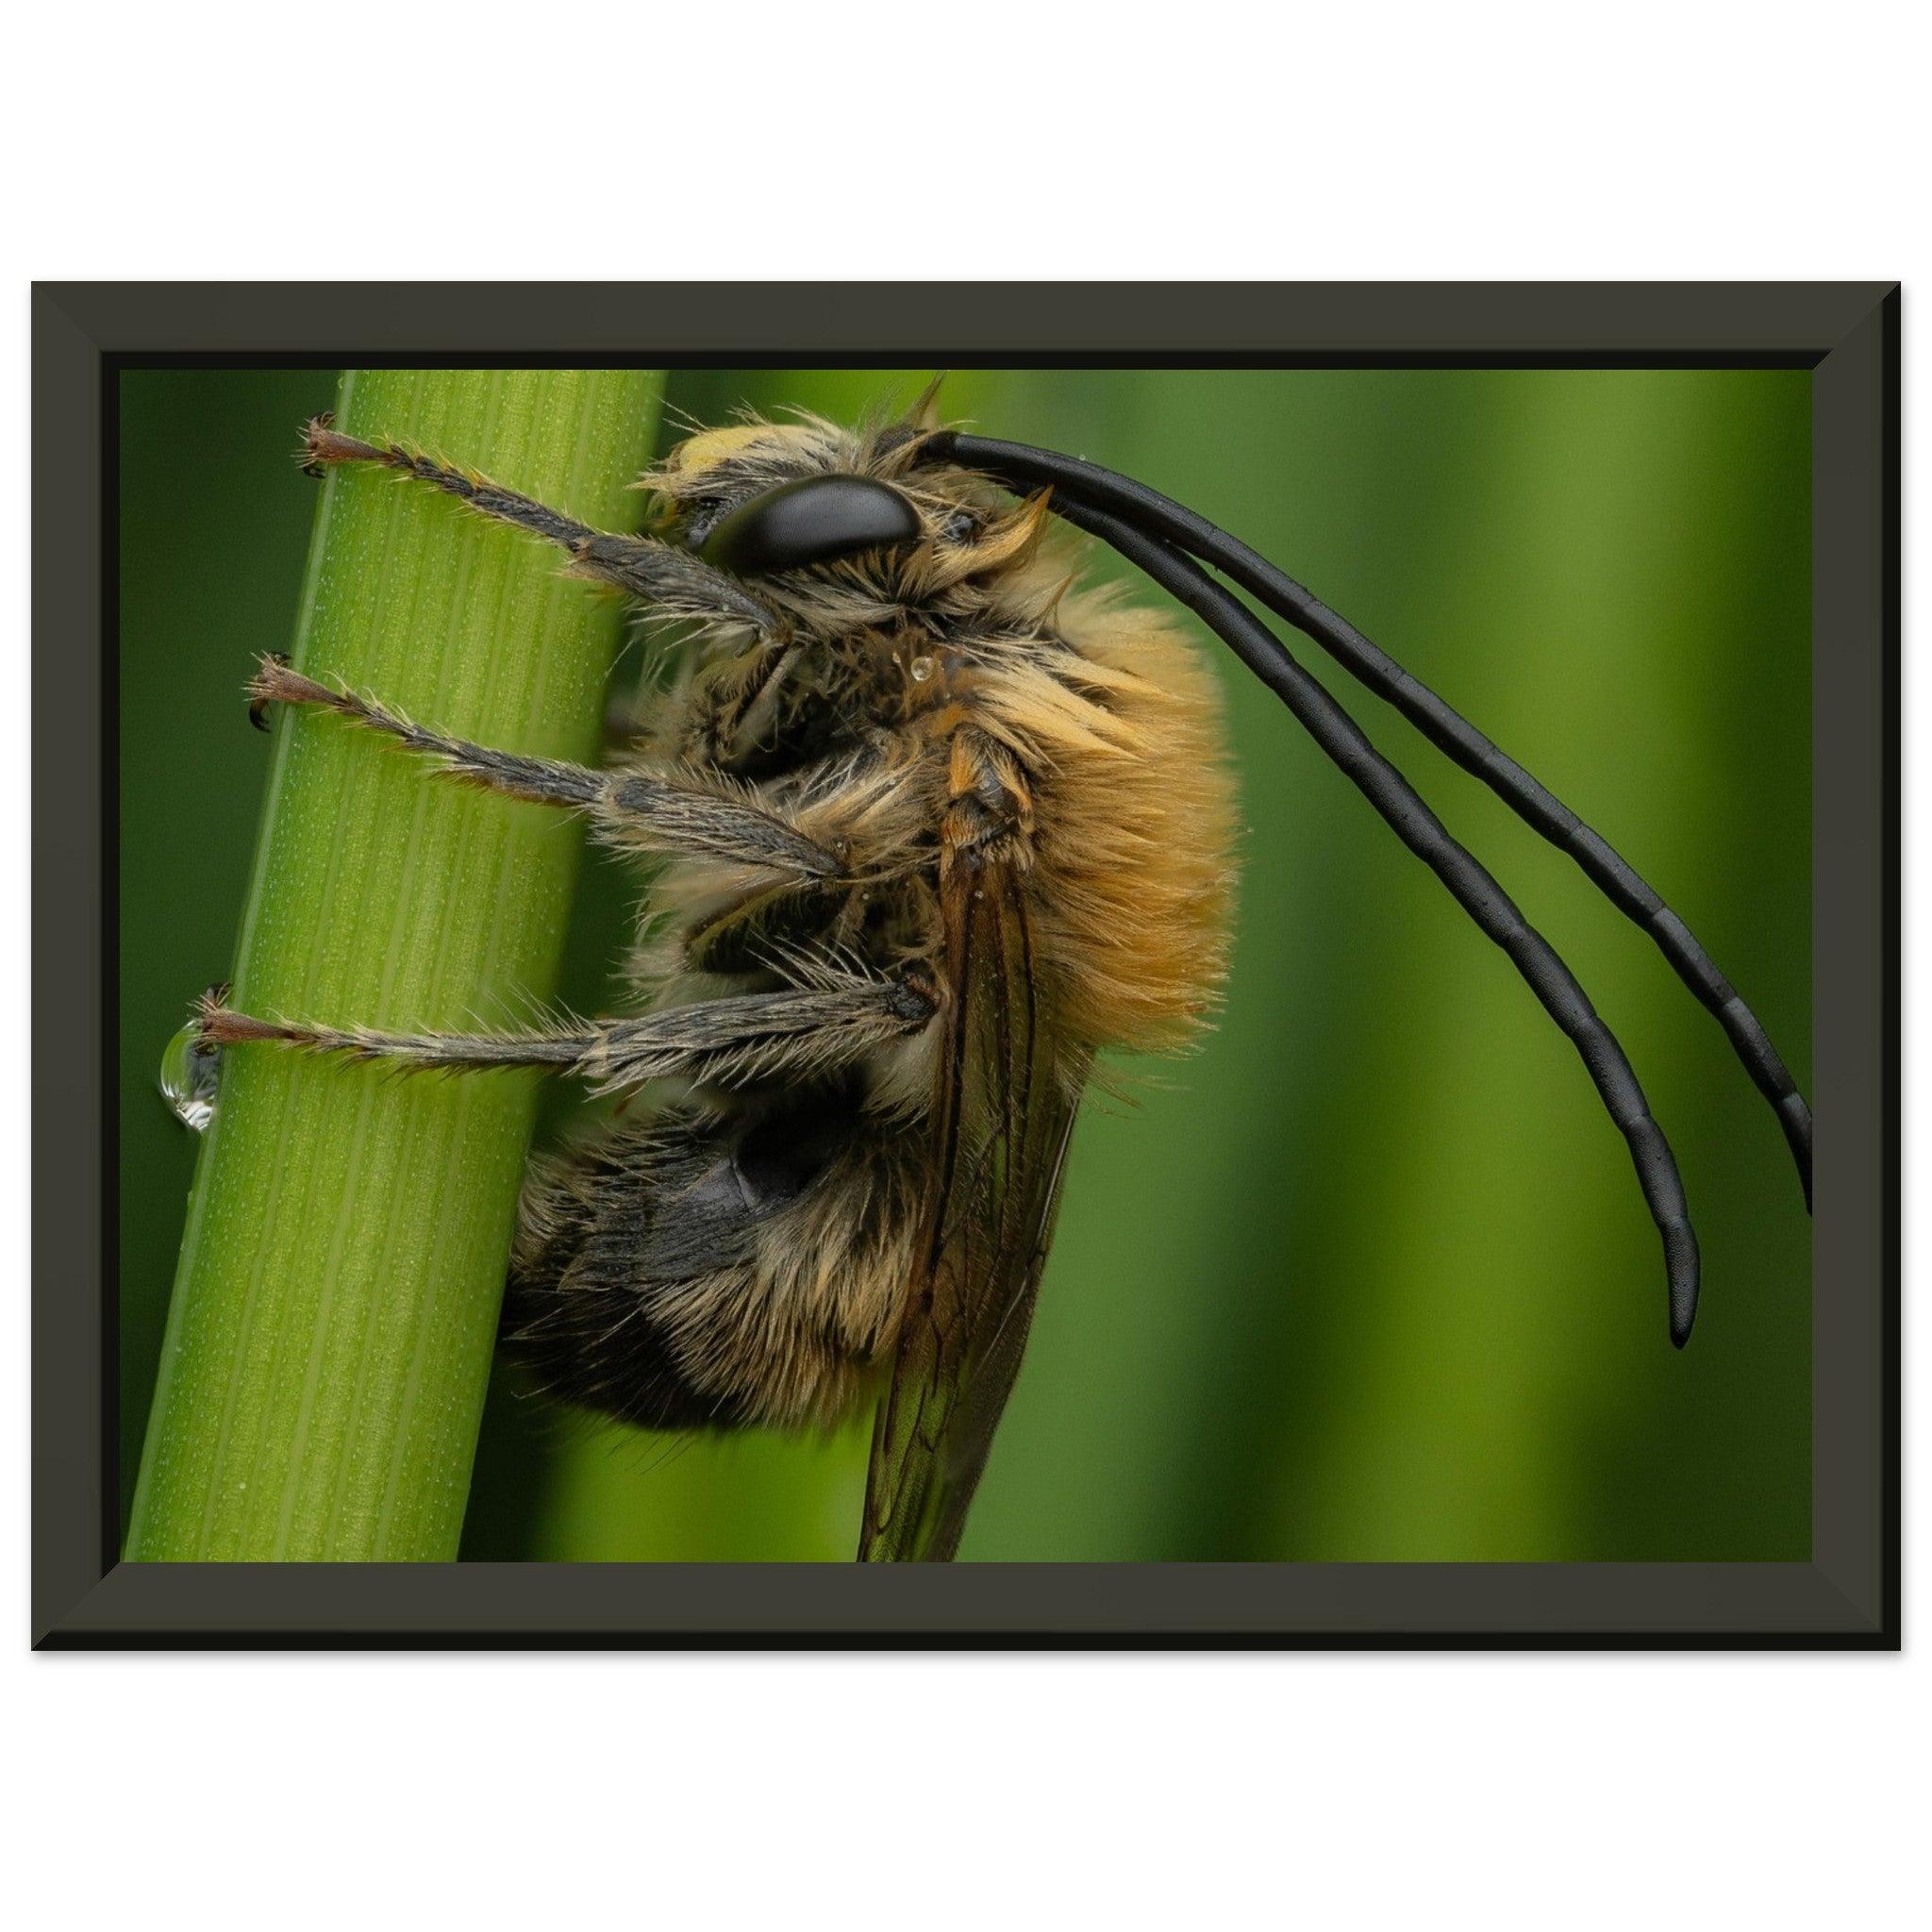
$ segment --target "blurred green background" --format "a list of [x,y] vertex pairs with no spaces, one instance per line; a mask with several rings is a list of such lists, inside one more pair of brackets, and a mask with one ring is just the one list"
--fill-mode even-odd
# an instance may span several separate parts
[[[1132,1064],[1133,1104],[1096,1099],[1083,1111],[1033,1341],[961,1551],[965,1559],[1800,1559],[1809,1553],[1809,1225],[1779,1132],[1716,1028],[1646,941],[1491,797],[1302,642],[1296,645],[1564,954],[1624,1044],[1678,1153],[1705,1253],[1705,1302],[1688,1351],[1668,1346],[1660,1254],[1624,1152],[1576,1058],[1507,963],[1231,657],[1204,638],[1225,687],[1247,829],[1237,953],[1223,1023],[1191,1059]],[[1174,494],[1278,559],[1505,745],[1620,848],[1693,925],[1809,1088],[1809,376],[1794,371],[964,371],[946,383],[948,418],[1092,457]],[[132,1491],[194,1150],[156,1093],[156,1066],[192,995],[229,971],[269,754],[238,696],[254,654],[290,640],[315,496],[289,456],[299,422],[333,399],[333,371],[126,372],[121,392],[121,1409],[124,1499]],[[758,1437],[695,1442],[614,1430],[527,1402],[500,1375],[484,1424],[464,1556],[560,1559],[850,1557],[863,1481],[866,1424],[824,1444]],[[798,405],[846,420],[885,393],[909,399],[926,372],[673,372],[666,422]],[[563,994],[575,1006],[608,1004],[625,916],[625,876],[606,858],[586,865]]]

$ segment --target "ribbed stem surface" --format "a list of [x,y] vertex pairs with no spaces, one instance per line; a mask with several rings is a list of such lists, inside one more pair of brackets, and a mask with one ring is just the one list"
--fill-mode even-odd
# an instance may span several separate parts
[[[232,1050],[196,1172],[127,1548],[141,1559],[444,1559],[456,1554],[536,1089],[524,1071],[415,1080],[256,1047]],[[519,1018],[553,992],[582,839],[570,817],[464,790],[333,716],[282,717],[235,974],[234,1005],[247,1011],[388,1026],[455,1026]],[[558,552],[465,511],[454,499],[382,474],[334,470],[324,482],[293,658],[310,675],[339,675],[420,720],[509,749],[591,760],[621,608],[561,574]],[[393,437],[477,470],[605,527],[624,527],[639,504],[623,487],[648,460],[659,380],[646,372],[358,372],[344,375],[336,421],[349,434]]]

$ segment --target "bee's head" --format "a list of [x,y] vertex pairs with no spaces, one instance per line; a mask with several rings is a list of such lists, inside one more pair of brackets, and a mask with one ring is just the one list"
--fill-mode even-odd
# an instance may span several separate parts
[[699,554],[710,566],[743,579],[766,577],[871,555],[908,559],[919,547],[971,545],[989,522],[985,509],[912,466],[908,425],[856,434],[810,418],[794,424],[746,423],[696,433],[673,450],[661,469],[646,479],[665,506],[658,534]]

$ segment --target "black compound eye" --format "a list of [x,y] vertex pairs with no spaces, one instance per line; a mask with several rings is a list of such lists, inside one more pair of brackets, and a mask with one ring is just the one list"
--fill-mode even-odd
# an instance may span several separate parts
[[700,552],[708,563],[741,577],[798,568],[914,540],[922,534],[920,517],[910,501],[891,487],[872,479],[842,475],[801,478],[762,492],[725,516],[704,539]]

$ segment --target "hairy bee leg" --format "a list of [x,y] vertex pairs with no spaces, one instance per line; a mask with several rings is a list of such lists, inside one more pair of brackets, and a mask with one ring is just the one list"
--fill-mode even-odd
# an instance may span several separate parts
[[521,493],[388,441],[367,441],[336,432],[328,416],[320,416],[306,426],[303,454],[307,474],[321,475],[330,464],[369,463],[430,485],[455,497],[480,514],[537,535],[569,552],[576,572],[653,604],[667,614],[716,621],[724,619],[750,625],[762,636],[782,632],[785,626],[771,607],[743,588],[739,580],[678,546],[654,540],[601,531]]
[[252,718],[272,703],[321,706],[436,761],[437,769],[455,778],[515,799],[586,811],[604,833],[618,841],[666,853],[706,857],[802,877],[832,877],[841,871],[841,856],[759,807],[699,790],[676,787],[639,774],[597,772],[573,763],[496,750],[424,727],[375,702],[305,676],[277,656],[265,657],[246,689]]
[[210,1046],[267,1043],[390,1064],[401,1071],[456,1073],[516,1067],[537,1068],[584,1078],[600,1091],[620,1091],[671,1075],[731,1085],[766,1077],[833,1070],[927,1024],[939,1008],[933,982],[915,968],[890,978],[826,974],[823,984],[671,1007],[641,1016],[599,1019],[570,1027],[471,1034],[391,1032],[259,1018],[230,1009],[217,994],[205,996],[196,1008],[200,1039]]

